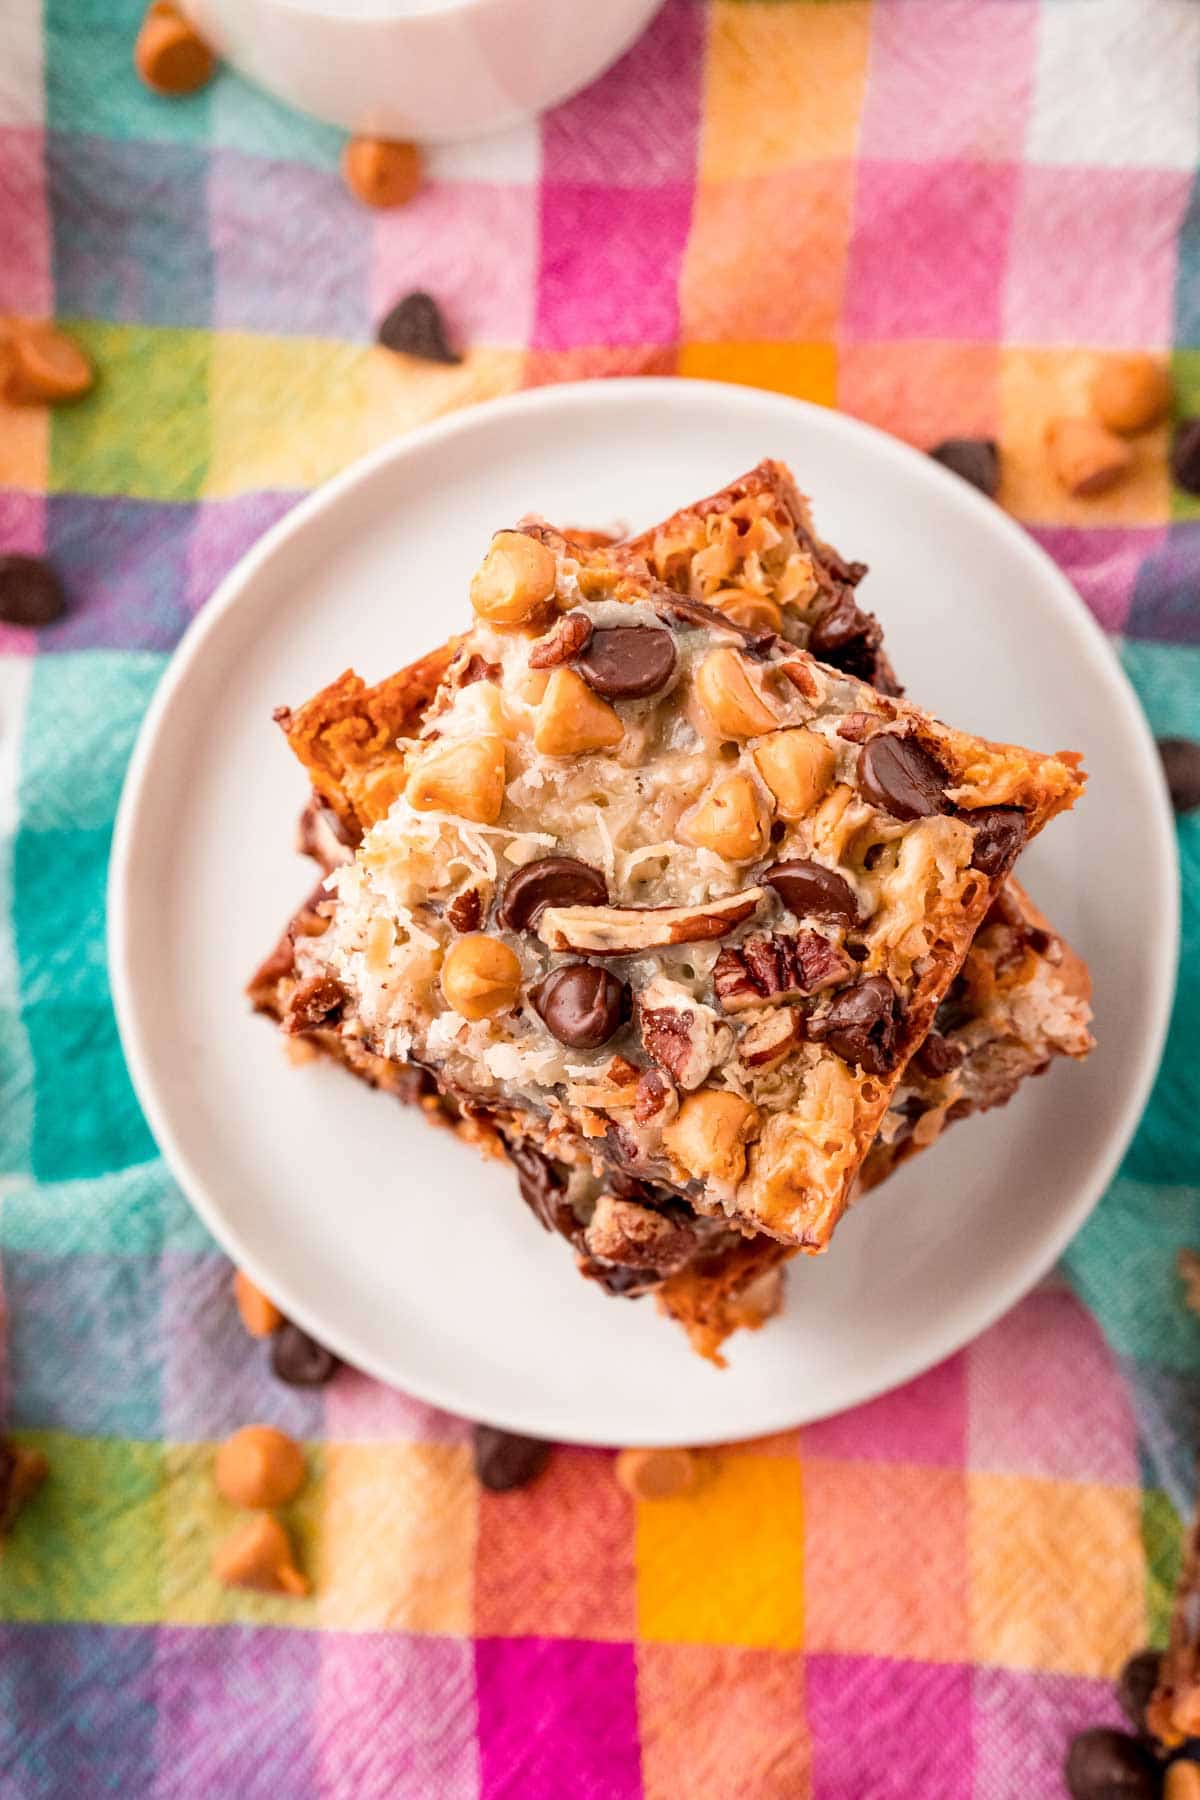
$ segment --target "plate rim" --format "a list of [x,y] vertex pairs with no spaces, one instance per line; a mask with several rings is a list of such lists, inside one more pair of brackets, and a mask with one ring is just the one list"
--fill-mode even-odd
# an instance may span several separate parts
[[[1107,635],[1065,574],[1025,527],[977,490],[913,446],[857,418],[807,400],[735,383],[674,376],[635,376],[574,381],[518,391],[454,410],[374,448],[308,494],[263,533],[221,579],[172,652],[140,725],[126,769],[115,819],[106,889],[108,975],[120,1040],[131,1081],[159,1153],[204,1225],[231,1260],[280,1302],[287,1316],[338,1353],[347,1364],[416,1399],[463,1418],[478,1414],[455,1380],[397,1378],[371,1350],[355,1342],[353,1322],[333,1330],[239,1243],[239,1235],[179,1142],[160,1092],[139,1010],[129,929],[132,873],[138,850],[139,817],[166,717],[208,640],[280,549],[390,464],[418,460],[428,448],[473,431],[483,422],[583,406],[616,408],[689,394],[716,408],[733,401],[759,411],[765,424],[800,413],[900,464],[913,465],[1001,536],[1054,587],[1086,658],[1118,696],[1154,797],[1147,822],[1158,851],[1152,863],[1160,880],[1162,908],[1147,993],[1151,1013],[1137,1062],[1107,1134],[1107,1147],[1076,1195],[1007,1279],[996,1279],[970,1311],[969,1322],[955,1318],[942,1333],[933,1327],[905,1352],[903,1345],[848,1397],[811,1409],[799,1399],[785,1400],[742,1432],[724,1433],[720,1442],[738,1442],[833,1416],[886,1394],[955,1354],[1002,1317],[1049,1272],[1106,1192],[1140,1122],[1163,1057],[1177,978],[1180,930],[1179,862],[1174,817],[1149,720]],[[529,1411],[489,1406],[489,1422],[517,1431],[530,1431]],[[558,1442],[591,1445],[605,1440],[555,1424],[550,1434]],[[619,1441],[635,1444],[670,1441],[635,1429]]]

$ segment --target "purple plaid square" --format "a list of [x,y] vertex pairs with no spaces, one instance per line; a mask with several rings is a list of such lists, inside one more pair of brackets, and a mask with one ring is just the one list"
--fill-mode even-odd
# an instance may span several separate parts
[[[240,1324],[232,1294],[232,1266],[219,1254],[166,1251],[162,1257],[163,1303],[162,1411],[164,1436],[183,1441],[222,1438],[251,1420],[264,1420],[300,1439],[321,1436],[324,1417],[323,1390],[306,1390],[281,1384],[270,1372],[269,1344],[249,1338]],[[221,1379],[208,1378],[218,1368]]]
[[1181,644],[1200,644],[1200,521],[1176,523],[1169,528],[1165,543],[1145,560],[1138,575],[1126,625],[1129,637]]
[[154,1789],[156,1800],[206,1800],[235,1795],[241,1800],[307,1800],[320,1792],[307,1719],[320,1664],[321,1644],[315,1633],[245,1627],[212,1627],[204,1629],[160,1628],[155,1659],[158,1779]]
[[266,531],[288,512],[301,496],[294,493],[261,491],[227,500],[209,500],[199,509],[188,543],[184,602],[189,615],[194,614],[211,596],[225,576]]
[[385,1633],[326,1633],[321,1635],[320,1669],[314,1714],[313,1746],[324,1795],[350,1794],[359,1800],[474,1800],[478,1790],[478,1753],[475,1740],[474,1660],[471,1642],[462,1639]]
[[621,189],[546,183],[542,199],[542,256],[534,342],[540,348],[562,349],[599,344],[674,344],[679,332],[679,273],[690,220],[692,186],[665,185],[651,189]]
[[42,648],[57,650],[112,648],[124,650],[170,650],[176,644],[188,620],[185,599],[187,547],[196,509],[189,505],[68,494],[51,496],[47,504],[47,548],[69,594],[70,608],[61,621],[41,634]]
[[475,1647],[483,1800],[625,1800],[641,1794],[635,1658],[632,1644],[522,1638],[484,1638]]
[[207,327],[212,313],[213,259],[206,230],[208,157],[202,148],[163,143],[148,152],[145,144],[51,132],[47,139],[47,170],[55,222],[54,266],[58,312],[67,315],[168,326]]
[[1032,534],[1072,582],[1102,627],[1111,633],[1126,630],[1135,585],[1142,565],[1152,556],[1161,553],[1166,541],[1166,527],[1091,528],[1047,527],[1034,530]]
[[[958,1665],[935,1665],[887,1659],[818,1655],[807,1658],[807,1710],[813,1741],[812,1800],[843,1800],[853,1794],[877,1800],[974,1800],[970,1668]],[[1013,1789],[1011,1793],[1043,1794],[1053,1789]]]
[[8,1307],[8,1375],[14,1424],[91,1435],[149,1439],[160,1431],[160,1384],[162,1360],[159,1282],[155,1258],[145,1255],[56,1255],[9,1251],[5,1257],[5,1290]]
[[158,1782],[153,1743],[156,1716],[153,1630],[77,1624],[0,1626],[0,1794],[7,1800],[32,1800],[32,1796],[120,1796],[126,1800],[165,1794]]
[[213,154],[209,188],[212,246],[217,269],[213,321],[220,328],[360,339],[369,336],[368,281],[373,225],[372,213],[348,192],[337,171],[219,151]]
[[692,181],[700,126],[701,71],[704,40],[704,13],[694,0],[669,0],[626,56],[605,76],[544,117],[542,131],[544,173],[548,182],[589,183],[604,186],[644,186]]
[[1063,1764],[1072,1738],[1082,1730],[1098,1725],[1125,1725],[1110,1682],[1097,1679],[995,1668],[978,1668],[973,1675],[973,1688],[977,1794],[990,1800],[992,1796],[1046,1796],[1063,1793]]

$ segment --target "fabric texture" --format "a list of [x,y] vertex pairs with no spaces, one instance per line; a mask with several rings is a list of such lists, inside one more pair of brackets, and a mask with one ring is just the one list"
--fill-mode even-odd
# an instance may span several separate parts
[[[465,1425],[346,1371],[318,1395],[279,1387],[235,1320],[226,1264],[159,1159],[122,1062],[106,977],[104,880],[115,804],[135,731],[172,648],[223,573],[296,499],[366,449],[451,408],[532,384],[632,372],[719,376],[839,406],[925,447],[945,435],[994,434],[1005,447],[1003,502],[1065,568],[1111,637],[1158,734],[1200,736],[1200,503],[1170,488],[1159,441],[1140,445],[1135,478],[1090,502],[1067,500],[1048,478],[1038,436],[1047,408],[1082,392],[1098,350],[1169,351],[1181,410],[1200,410],[1200,5],[1185,0],[669,0],[642,41],[594,88],[499,141],[431,152],[426,187],[403,211],[369,213],[341,187],[338,134],[288,113],[228,72],[185,101],[152,97],[131,73],[138,0],[8,0],[0,13],[0,313],[63,319],[102,370],[94,395],[54,414],[0,406],[0,549],[48,553],[73,599],[52,629],[0,636],[0,1272],[7,1323],[3,1389],[11,1430],[46,1449],[54,1471],[0,1561],[0,1794],[496,1800],[725,1799],[986,1800],[1054,1794],[1071,1732],[1117,1718],[1109,1680],[1126,1654],[1163,1631],[1200,1428],[1200,1322],[1181,1305],[1174,1253],[1200,1238],[1200,812],[1182,820],[1184,963],[1165,1065],[1126,1164],[1054,1280],[951,1361],[889,1397],[820,1425],[723,1452],[697,1497],[634,1507],[599,1452],[562,1450],[537,1486],[505,1497],[476,1490]],[[218,1589],[207,1561],[230,1516],[211,1490],[212,1441],[258,1417],[306,1440],[316,1477],[291,1516],[315,1595],[297,1603]],[[378,316],[412,286],[435,292],[468,356],[460,367],[412,367],[371,345]]]

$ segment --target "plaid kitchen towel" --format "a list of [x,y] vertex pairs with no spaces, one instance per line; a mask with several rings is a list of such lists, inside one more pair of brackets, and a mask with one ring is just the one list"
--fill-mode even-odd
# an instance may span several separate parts
[[[597,1452],[561,1451],[540,1483],[505,1497],[476,1490],[464,1425],[346,1371],[318,1395],[276,1386],[234,1319],[227,1265],[172,1183],[136,1105],[118,1046],[104,961],[104,879],[114,807],[133,735],[174,643],[223,573],[298,497],[367,448],[450,408],[533,383],[641,371],[723,377],[838,405],[924,446],[946,435],[995,435],[1005,448],[1002,500],[1066,569],[1112,638],[1159,734],[1200,736],[1200,504],[1169,485],[1161,438],[1141,445],[1133,479],[1090,501],[1068,500],[1046,476],[1040,422],[1078,399],[1099,353],[1132,345],[1170,354],[1181,409],[1200,411],[1200,4],[1188,0],[669,0],[642,42],[593,89],[500,141],[435,151],[420,197],[397,213],[369,213],[342,190],[337,133],[287,113],[228,72],[189,100],[154,98],[130,70],[138,0],[6,0],[0,11],[0,312],[64,320],[102,371],[92,396],[57,412],[0,407],[0,549],[48,553],[71,592],[67,616],[37,637],[10,629],[0,642],[0,1236],[8,1420],[53,1466],[0,1562],[0,1795],[510,1800],[576,1797],[982,1800],[1053,1795],[1071,1731],[1116,1717],[1109,1680],[1127,1652],[1161,1635],[1200,1429],[1200,1322],[1179,1303],[1174,1253],[1200,1237],[1200,813],[1182,819],[1185,958],[1165,1068],[1120,1177],[1050,1283],[961,1354],[908,1387],[845,1417],[719,1454],[713,1478],[692,1498],[635,1507]],[[212,1442],[260,1417],[306,1440],[315,1477],[291,1517],[315,1593],[290,1602],[217,1588],[207,1562],[231,1516],[211,1489]],[[437,293],[468,355],[460,367],[416,366],[371,346],[376,319],[413,286]]]

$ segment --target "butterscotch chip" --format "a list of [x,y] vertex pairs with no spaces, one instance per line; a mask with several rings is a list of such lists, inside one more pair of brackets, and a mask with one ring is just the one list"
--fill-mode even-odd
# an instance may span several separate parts
[[1098,419],[1112,431],[1123,435],[1141,432],[1160,422],[1169,411],[1172,394],[1170,377],[1165,365],[1149,355],[1140,353],[1120,357],[1105,363],[1096,376],[1091,389],[1091,405]]
[[284,1316],[276,1305],[258,1288],[244,1271],[236,1270],[233,1279],[233,1289],[238,1311],[247,1332],[254,1338],[264,1338],[272,1335],[284,1323]]
[[348,188],[362,202],[375,208],[392,208],[406,204],[419,190],[422,178],[422,159],[416,144],[371,137],[355,137],[346,142],[342,156],[342,172]]
[[1046,443],[1051,466],[1061,486],[1074,497],[1090,497],[1106,491],[1122,479],[1132,464],[1132,454],[1126,444],[1096,420],[1081,418],[1062,418],[1051,421],[1046,430]]
[[21,324],[12,328],[4,347],[4,396],[13,405],[57,405],[82,398],[94,386],[95,372],[89,358],[73,339],[49,325]]
[[216,57],[191,24],[170,5],[158,0],[146,13],[135,44],[133,65],[143,82],[157,93],[168,96],[183,96],[199,90],[211,79],[216,67]]
[[1200,1766],[1183,1758],[1172,1763],[1166,1771],[1162,1800],[1200,1800]]
[[694,1487],[697,1476],[697,1462],[691,1450],[677,1448],[625,1449],[619,1453],[616,1463],[616,1475],[621,1486],[636,1500],[673,1499]]
[[240,1525],[215,1553],[212,1565],[214,1577],[224,1585],[301,1596],[310,1592],[310,1583],[295,1566],[291,1543],[282,1525],[268,1511],[257,1514]]
[[300,1446],[286,1434],[270,1426],[254,1424],[237,1431],[220,1446],[215,1461],[215,1481],[221,1494],[235,1504],[251,1509],[268,1508],[285,1505],[300,1491],[305,1479],[304,1455]]

